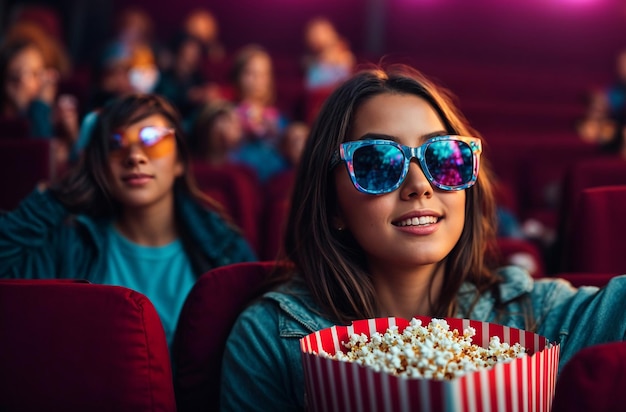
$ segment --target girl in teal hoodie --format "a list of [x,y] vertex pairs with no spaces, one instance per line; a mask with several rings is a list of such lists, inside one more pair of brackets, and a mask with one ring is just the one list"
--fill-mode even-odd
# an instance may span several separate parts
[[145,294],[155,306],[160,316],[170,343],[183,302],[198,276],[212,268],[230,263],[255,260],[254,254],[240,232],[221,212],[220,207],[196,189],[189,168],[189,155],[184,144],[178,113],[166,100],[155,95],[131,95],[112,102],[101,111],[90,135],[90,140],[78,165],[59,182],[47,189],[41,184],[14,210],[0,217],[0,278],[82,278],[97,283],[125,286]]

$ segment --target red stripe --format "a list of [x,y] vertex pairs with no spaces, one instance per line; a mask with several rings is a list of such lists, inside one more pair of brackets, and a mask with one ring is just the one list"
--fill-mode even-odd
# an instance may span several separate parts
[[399,378],[395,376],[391,376],[388,380],[389,384],[389,394],[391,398],[391,405],[393,411],[400,411],[400,399],[399,386],[398,382]]
[[463,377],[458,379],[460,379],[461,394],[461,398],[462,410],[467,411],[469,410],[470,399],[470,395],[467,387],[468,377]]
[[520,330],[515,328],[510,328],[510,342],[508,343],[512,344],[519,343]]
[[481,411],[483,410],[482,403],[482,397],[480,376],[479,373],[472,373],[472,374],[468,376],[472,379],[473,379],[474,387],[474,393],[476,401],[477,411]]
[[389,326],[389,319],[387,318],[377,318],[375,322],[376,324],[376,331],[382,334],[385,333]]

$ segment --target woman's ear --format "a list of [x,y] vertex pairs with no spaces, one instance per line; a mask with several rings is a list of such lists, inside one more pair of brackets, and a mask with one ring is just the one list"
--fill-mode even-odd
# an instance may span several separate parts
[[332,219],[332,228],[338,231],[342,231],[346,229],[346,225],[344,219],[339,216],[340,215],[335,215]]
[[185,172],[185,166],[182,160],[178,159],[175,166],[174,171],[174,175],[175,177],[179,177],[183,175]]

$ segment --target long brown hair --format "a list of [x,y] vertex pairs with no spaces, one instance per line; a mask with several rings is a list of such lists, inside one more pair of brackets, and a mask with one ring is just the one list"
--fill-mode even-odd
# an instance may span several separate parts
[[[365,262],[365,253],[350,234],[332,229],[332,221],[337,209],[336,189],[330,164],[333,154],[342,142],[346,140],[356,112],[367,99],[383,93],[411,94],[422,98],[435,110],[445,127],[447,133],[477,136],[453,104],[447,92],[437,87],[412,68],[402,65],[391,65],[385,69],[375,68],[359,72],[341,86],[327,99],[314,123],[296,174],[284,245],[286,257],[295,264],[295,271],[282,275],[281,282],[298,273],[325,314],[338,322],[345,323],[355,319],[375,317],[377,312],[376,292]],[[456,296],[462,283],[467,281],[476,285],[479,291],[489,289],[499,281],[489,268],[495,240],[495,204],[492,192],[490,169],[483,160],[478,179],[474,186],[466,190],[465,224],[459,240],[446,259],[443,287],[438,299],[433,305],[433,316],[453,316],[456,310]]]
[[76,167],[70,170],[61,183],[53,188],[58,198],[74,212],[83,213],[97,217],[114,215],[118,212],[120,205],[111,195],[108,170],[109,136],[116,131],[153,115],[158,114],[164,116],[175,131],[177,154],[184,167],[184,173],[175,179],[174,186],[175,193],[183,192],[221,213],[221,206],[203,194],[197,187],[190,166],[190,155],[185,142],[179,113],[166,99],[154,94],[131,94],[111,101],[101,110],[90,134],[84,153]]

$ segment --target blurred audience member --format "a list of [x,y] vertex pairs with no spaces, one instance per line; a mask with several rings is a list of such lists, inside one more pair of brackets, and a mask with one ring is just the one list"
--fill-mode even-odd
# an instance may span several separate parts
[[231,103],[222,101],[206,105],[197,117],[191,135],[190,147],[193,155],[196,161],[217,166],[234,162],[234,154],[239,148],[243,137],[240,119],[235,110],[235,106]]
[[241,120],[245,141],[237,156],[239,161],[252,167],[257,173],[260,180],[264,181],[284,168],[285,164],[276,147],[277,141],[286,123],[279,111],[273,104],[275,98],[274,79],[272,71],[272,61],[270,56],[262,47],[251,45],[244,48],[236,55],[233,68],[233,78],[237,96],[237,106],[236,110]]
[[186,119],[198,107],[211,101],[216,101],[220,97],[219,86],[208,83],[204,77],[201,68],[203,53],[203,44],[195,37],[184,34],[176,36],[173,46],[174,56],[173,65],[162,74],[154,91],[168,98],[181,112]]
[[323,88],[331,88],[337,85],[349,77],[352,73],[355,63],[355,58],[349,47],[347,42],[339,35],[331,21],[323,17],[318,17],[309,21],[306,27],[305,35],[305,39],[309,54],[305,57],[306,77],[306,85],[307,89],[311,90]]
[[209,10],[203,9],[196,9],[189,13],[185,19],[183,25],[183,32],[200,40],[204,47],[209,62],[217,62],[222,60],[225,56],[224,48],[219,40],[219,28],[217,20]]
[[614,118],[612,118],[609,106],[608,94],[603,90],[595,90],[590,93],[587,111],[585,117],[581,120],[577,126],[578,133],[581,139],[586,142],[596,144],[601,146],[608,143],[614,135],[616,126]]
[[302,152],[309,136],[310,128],[306,123],[300,122],[291,122],[285,129],[280,140],[279,147],[280,152],[288,164],[288,167],[295,168],[299,163]]
[[28,39],[14,39],[3,43],[0,49],[0,78],[2,82],[2,90],[0,107],[1,117],[5,119],[24,119],[29,123],[29,137],[46,138],[58,138],[65,144],[59,145],[58,161],[63,164],[67,158],[68,151],[78,134],[78,115],[76,99],[68,95],[57,96],[57,89],[59,77],[58,71],[54,68],[47,66],[40,48],[38,44]]

